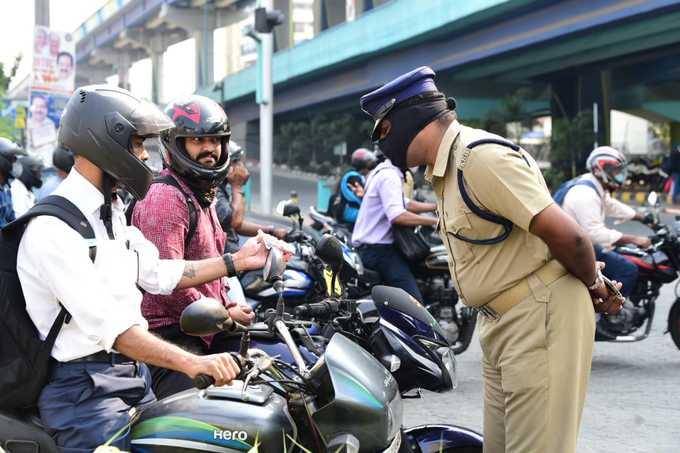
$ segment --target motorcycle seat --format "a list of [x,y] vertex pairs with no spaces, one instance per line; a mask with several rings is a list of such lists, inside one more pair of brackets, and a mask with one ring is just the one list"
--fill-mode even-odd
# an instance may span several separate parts
[[0,445],[4,446],[5,450],[11,451],[50,453],[60,453],[53,440],[44,430],[36,411],[3,411],[0,411]]
[[381,282],[380,274],[376,271],[366,268],[364,268],[364,279],[369,283],[373,285],[374,284],[380,284]]

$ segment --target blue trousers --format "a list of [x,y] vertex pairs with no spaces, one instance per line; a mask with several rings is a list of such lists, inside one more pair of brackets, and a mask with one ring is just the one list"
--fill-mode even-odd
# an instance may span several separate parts
[[[62,453],[81,453],[90,452],[110,439],[130,421],[129,411],[133,407],[141,407],[156,400],[151,388],[151,378],[146,365],[98,363],[56,363],[49,381],[42,391],[38,403],[41,420],[47,431],[54,439]],[[129,448],[129,432],[126,432],[112,445],[125,450]]]
[[595,250],[596,260],[604,262],[605,266],[603,273],[608,278],[621,282],[623,284],[621,291],[625,297],[629,297],[635,287],[638,277],[638,270],[636,265],[627,260],[619,254],[613,251],[604,252],[601,246],[595,245]]
[[410,294],[419,301],[423,302],[421,294],[417,286],[416,280],[411,271],[407,262],[401,255],[394,244],[377,244],[375,245],[365,245],[359,248],[358,251],[364,266],[379,273],[382,281],[386,285],[401,288]]

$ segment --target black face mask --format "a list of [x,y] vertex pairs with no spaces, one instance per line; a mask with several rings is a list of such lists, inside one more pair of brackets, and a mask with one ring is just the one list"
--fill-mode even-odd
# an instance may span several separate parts
[[406,160],[407,150],[412,141],[423,128],[449,111],[455,109],[455,102],[452,98],[446,99],[444,95],[440,93],[417,96],[395,106],[385,119],[391,121],[391,127],[386,137],[377,142],[379,147],[395,166],[403,170],[407,168]]

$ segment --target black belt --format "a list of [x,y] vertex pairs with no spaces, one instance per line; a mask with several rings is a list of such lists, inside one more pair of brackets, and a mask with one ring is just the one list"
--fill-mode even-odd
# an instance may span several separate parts
[[95,353],[79,358],[68,361],[67,363],[109,363],[113,365],[118,364],[133,364],[137,362],[133,359],[128,357],[122,354],[116,353],[108,353],[104,351],[100,351]]

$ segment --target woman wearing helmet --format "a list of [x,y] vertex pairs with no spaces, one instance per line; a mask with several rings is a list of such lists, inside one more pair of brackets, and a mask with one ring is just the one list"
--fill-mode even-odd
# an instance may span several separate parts
[[[17,270],[26,303],[26,309],[42,339],[46,337],[62,307],[68,311],[70,321],[61,328],[51,351],[54,361],[49,378],[37,402],[43,426],[54,438],[61,451],[92,451],[127,426],[133,413],[132,407],[146,405],[154,400],[147,363],[176,370],[192,378],[200,374],[211,375],[220,386],[229,382],[238,374],[238,366],[228,354],[201,356],[190,353],[149,333],[140,309],[141,292],[170,294],[174,289],[198,285],[242,270],[261,267],[267,257],[263,237],[245,245],[234,257],[222,258],[220,253],[202,261],[161,260],[157,248],[135,228],[126,225],[123,205],[113,192],[117,185],[124,186],[135,197],[141,199],[146,195],[153,176],[145,164],[147,142],[173,126],[171,120],[153,105],[122,89],[102,85],[78,88],[69,100],[62,118],[59,142],[75,154],[75,166],[53,194],[65,199],[81,212],[94,234],[94,239],[87,240],[59,219],[43,215],[31,219],[22,236],[17,255]],[[129,440],[124,435],[112,444],[127,450]],[[97,260],[90,257],[94,247]],[[106,384],[92,386],[94,381]]]

